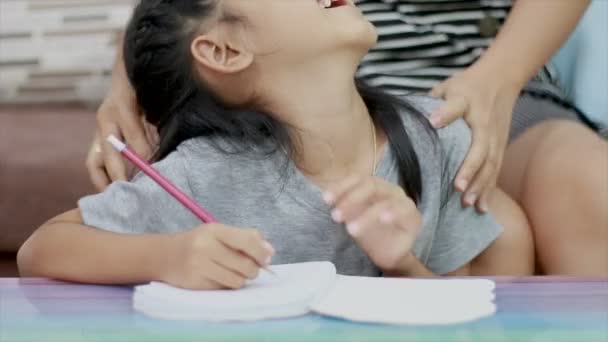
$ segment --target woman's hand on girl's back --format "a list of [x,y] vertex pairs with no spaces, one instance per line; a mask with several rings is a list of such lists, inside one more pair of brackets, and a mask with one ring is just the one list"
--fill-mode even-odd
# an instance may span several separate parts
[[147,158],[152,155],[152,151],[157,139],[155,132],[145,121],[139,110],[134,92],[125,73],[123,63],[118,63],[113,72],[111,88],[97,112],[97,130],[88,154],[86,164],[91,181],[100,192],[113,181],[127,179],[127,166],[122,156],[104,141],[111,133],[123,139],[141,155]]
[[495,187],[502,163],[509,135],[513,108],[521,89],[514,83],[497,76],[496,73],[476,69],[472,67],[452,77],[436,86],[432,91],[431,95],[445,100],[444,104],[432,115],[431,122],[437,128],[446,126],[458,118],[464,117],[472,132],[472,144],[468,154],[455,180],[456,189],[464,193],[463,200],[463,206],[476,206],[479,211],[486,212],[488,208],[488,200]]
[[159,268],[159,276],[160,280],[181,288],[206,290],[217,289],[237,289],[243,287],[247,280],[256,278],[261,268],[267,266],[275,252],[271,245],[265,240],[260,232],[254,229],[237,228],[219,224],[207,224],[195,228],[191,230],[173,235],[167,251],[158,251],[158,253],[166,253],[166,263]]
[[332,218],[339,223],[345,223],[348,232],[378,267],[386,273],[395,275],[408,273],[408,268],[413,258],[411,249],[419,231],[422,225],[422,218],[413,200],[409,198],[401,187],[378,178],[371,177],[351,177],[329,188],[324,195],[324,200],[333,207]]

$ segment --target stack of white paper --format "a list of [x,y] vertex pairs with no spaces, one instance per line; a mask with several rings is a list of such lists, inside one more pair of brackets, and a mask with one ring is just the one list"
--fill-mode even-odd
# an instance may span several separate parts
[[134,307],[145,314],[157,318],[180,320],[244,321],[291,317],[313,312],[324,315],[362,322],[427,325],[432,324],[450,324],[466,322],[488,316],[495,312],[494,297],[494,283],[488,280],[478,279],[409,279],[353,277],[336,275],[335,266],[328,262],[307,263],[271,266],[276,276],[263,272],[257,279],[250,282],[241,290],[196,291],[180,289],[158,282],[136,287],[134,298]]
[[492,281],[481,279],[412,279],[349,277],[339,276],[335,284],[321,300],[311,306],[312,310],[321,314],[361,322],[376,322],[396,324],[435,325],[460,323],[474,320],[491,315],[497,310],[493,302],[495,285]]
[[287,265],[272,266],[273,275],[263,271],[258,278],[247,283],[244,288],[237,290],[194,291],[176,288],[163,283],[154,282],[146,285],[136,287],[134,295],[134,305],[135,309],[153,317],[166,319],[183,320],[232,321],[243,321],[290,317],[301,315],[308,313],[310,304],[316,301],[318,296],[323,295],[336,278],[336,270],[333,264],[328,262],[316,262]]

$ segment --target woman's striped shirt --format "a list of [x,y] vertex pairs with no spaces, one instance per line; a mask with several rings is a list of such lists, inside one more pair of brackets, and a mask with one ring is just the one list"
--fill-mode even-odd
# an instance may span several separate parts
[[359,70],[359,76],[367,80],[372,85],[378,86],[395,93],[418,91],[427,91],[438,82],[447,78],[457,72],[465,69],[478,59],[491,43],[505,20],[512,5],[512,0],[356,0],[357,4],[369,20],[376,26],[378,35],[378,44],[364,59]]

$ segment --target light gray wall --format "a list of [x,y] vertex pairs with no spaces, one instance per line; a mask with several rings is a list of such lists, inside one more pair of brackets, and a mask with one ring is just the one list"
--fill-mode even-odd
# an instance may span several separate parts
[[105,94],[114,57],[116,36],[126,23],[131,12],[132,0],[0,0],[0,103],[16,103],[82,101],[95,102],[100,100]]

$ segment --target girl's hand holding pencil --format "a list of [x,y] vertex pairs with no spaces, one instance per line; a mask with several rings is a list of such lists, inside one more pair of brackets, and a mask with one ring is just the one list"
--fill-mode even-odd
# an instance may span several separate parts
[[270,263],[274,251],[257,230],[231,227],[221,224],[213,223],[199,226],[191,230],[175,234],[168,240],[166,264],[159,268],[160,273],[157,277],[164,282],[182,288],[206,290],[230,288],[235,289],[242,288],[247,280],[256,278],[262,267]]
[[255,279],[262,268],[270,273],[274,274],[268,267],[275,252],[270,243],[265,240],[260,232],[254,229],[237,228],[219,224],[213,216],[184,192],[179,189],[132,149],[111,134],[106,140],[127,159],[200,219],[204,224],[190,231],[176,234],[171,244],[167,262],[158,278],[172,285],[192,289],[198,289],[241,288],[247,279]]

